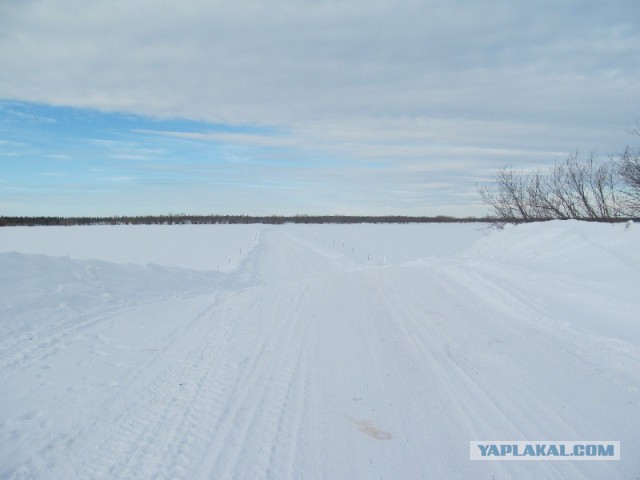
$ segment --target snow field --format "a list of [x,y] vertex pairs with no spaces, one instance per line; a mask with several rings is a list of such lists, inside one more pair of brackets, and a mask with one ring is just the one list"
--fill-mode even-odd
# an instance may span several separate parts
[[197,270],[229,272],[236,268],[247,253],[257,245],[262,228],[258,225],[100,225],[94,226],[42,227],[16,227],[0,229],[0,251],[7,252],[32,253],[54,256],[68,256],[75,259],[88,260],[102,260],[108,262],[123,264],[128,263],[142,265],[151,264]]
[[[0,478],[434,478],[634,478],[640,468],[636,453],[640,444],[640,326],[637,320],[640,230],[636,225],[600,225],[577,222],[554,222],[514,227],[489,233],[473,225],[388,225],[256,226],[235,230],[230,226],[191,226],[183,231],[169,227],[106,227],[0,230],[1,249],[19,246],[30,253],[0,253],[0,323]],[[615,462],[470,462],[468,445],[471,440],[621,440],[622,460]],[[175,267],[216,265],[241,243],[243,248],[224,271]],[[141,238],[165,247],[144,250]]]

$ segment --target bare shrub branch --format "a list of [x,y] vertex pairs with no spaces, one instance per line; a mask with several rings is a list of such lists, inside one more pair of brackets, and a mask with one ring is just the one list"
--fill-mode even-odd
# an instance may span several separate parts
[[[602,163],[597,162],[593,154],[583,161],[577,152],[564,161],[557,163],[546,174],[538,170],[532,173],[517,171],[510,167],[504,167],[497,173],[495,181],[491,187],[483,186],[477,187],[483,202],[491,208],[495,216],[502,221],[529,221],[549,219],[577,219],[604,220],[624,216],[625,210],[619,200],[620,180],[619,169],[613,160]],[[640,161],[638,167],[640,173]]]

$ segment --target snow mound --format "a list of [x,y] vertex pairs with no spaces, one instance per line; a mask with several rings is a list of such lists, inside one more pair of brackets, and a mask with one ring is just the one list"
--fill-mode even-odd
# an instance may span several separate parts
[[3,289],[3,298],[0,304],[0,318],[14,317],[20,312],[29,312],[50,310],[82,312],[131,303],[140,303],[148,300],[185,294],[201,293],[214,286],[215,282],[222,274],[163,267],[155,265],[123,265],[94,260],[76,260],[65,257],[53,257],[41,255],[14,253],[0,253],[0,283]]
[[553,221],[508,226],[476,241],[472,247],[460,256],[467,258],[472,257],[521,263],[534,263],[564,270],[570,269],[577,272],[617,268],[640,270],[640,226],[631,222],[614,224],[598,223],[570,220],[566,221],[557,220]]

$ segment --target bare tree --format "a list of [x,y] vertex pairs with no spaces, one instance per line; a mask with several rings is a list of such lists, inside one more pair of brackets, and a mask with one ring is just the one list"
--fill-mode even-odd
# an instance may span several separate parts
[[[624,201],[627,212],[631,216],[640,214],[640,148],[627,147],[619,159],[619,173],[626,187],[623,192],[624,196]],[[628,132],[633,135],[640,136],[640,123],[636,122],[635,126]]]
[[530,186],[527,178],[514,171],[510,166],[506,166],[499,170],[496,176],[495,184],[491,186],[478,186],[478,191],[484,203],[491,207],[495,216],[499,219],[508,221],[515,220],[532,220],[533,213],[528,200]]
[[622,216],[624,212],[619,201],[619,180],[618,169],[613,161],[598,163],[593,154],[583,161],[577,152],[562,162],[557,163],[546,174],[538,170],[533,173],[515,170],[509,166],[503,168],[497,173],[495,183],[490,187],[483,186],[478,188],[481,198],[493,211],[494,216],[501,222],[514,222],[550,219],[578,219],[605,220]]
[[560,183],[552,181],[555,177],[549,174],[545,174],[538,170],[530,182],[530,190],[529,201],[536,212],[536,216],[541,219],[545,219],[558,218],[563,219],[570,218],[561,202],[561,194],[563,190]]
[[595,201],[595,206],[598,218],[605,219],[623,216],[625,213],[618,195],[620,189],[619,185],[620,181],[615,163],[610,161],[596,166],[591,162],[590,185],[592,196]]

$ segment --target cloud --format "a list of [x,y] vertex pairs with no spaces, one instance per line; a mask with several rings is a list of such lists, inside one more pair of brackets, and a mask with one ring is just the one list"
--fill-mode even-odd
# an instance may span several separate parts
[[195,140],[252,147],[300,147],[300,141],[293,138],[280,135],[230,132],[203,132],[173,131],[138,129],[134,132],[143,134]]
[[[88,146],[106,152],[105,158],[144,163],[134,174],[170,166],[170,155],[179,149],[162,141],[189,141],[194,158],[174,164],[188,173],[222,168],[220,163],[255,163],[267,183],[255,182],[251,173],[227,170],[229,183],[246,181],[248,185],[281,185],[275,175],[283,175],[291,184],[321,179],[330,185],[317,189],[316,205],[328,205],[322,195],[335,195],[342,187],[351,191],[378,206],[416,200],[411,192],[440,183],[455,183],[460,199],[473,189],[473,180],[510,161],[522,167],[549,164],[579,147],[607,154],[627,143],[625,128],[640,112],[640,4],[635,0],[584,0],[524,2],[504,1],[392,0],[289,0],[228,2],[220,0],[94,0],[11,0],[0,3],[0,91],[6,99],[141,115],[159,122],[132,123],[131,139]],[[233,129],[168,127],[163,121],[174,118],[196,120]],[[48,115],[33,116],[20,122],[47,122]],[[380,193],[384,200],[372,200],[376,189],[407,194]],[[0,141],[6,156],[19,150]],[[417,184],[409,181],[423,174]]]
[[166,154],[166,150],[162,148],[154,148],[140,144],[139,142],[107,139],[90,139],[85,142],[93,147],[96,147],[103,152],[103,155],[107,158],[122,160],[155,160],[162,157]]
[[637,89],[640,8],[636,2],[538,2],[535,7],[512,2],[382,1],[319,2],[279,0],[273,2],[131,1],[34,0],[27,2],[3,2],[2,38],[0,90],[10,97],[54,103],[239,124],[295,125],[343,119],[382,118],[389,122],[394,119],[459,118],[497,121],[560,122],[572,117],[582,124],[594,121],[593,101],[607,101],[612,107],[596,114],[629,122]]

